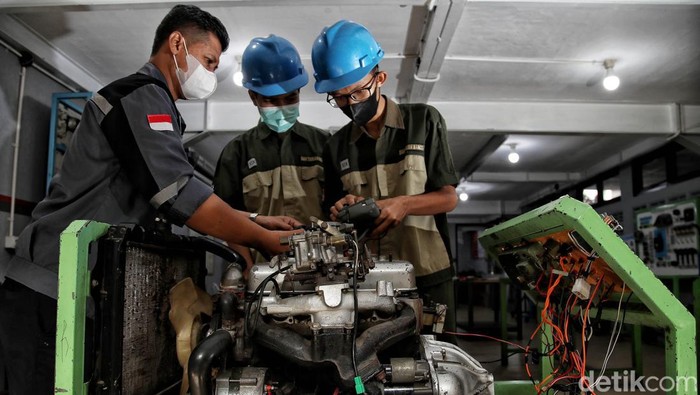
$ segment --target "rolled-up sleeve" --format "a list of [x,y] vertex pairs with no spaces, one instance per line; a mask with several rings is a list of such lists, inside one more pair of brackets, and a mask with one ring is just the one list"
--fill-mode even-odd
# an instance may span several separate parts
[[169,209],[171,221],[180,225],[184,224],[204,201],[213,193],[212,188],[195,177],[190,177],[189,180],[183,188],[179,192]]
[[454,166],[449,144],[447,138],[447,131],[444,118],[434,107],[427,106],[426,134],[425,145],[425,151],[426,168],[428,172],[428,180],[426,186],[427,191],[436,190],[446,185],[451,185],[455,186],[460,182]]

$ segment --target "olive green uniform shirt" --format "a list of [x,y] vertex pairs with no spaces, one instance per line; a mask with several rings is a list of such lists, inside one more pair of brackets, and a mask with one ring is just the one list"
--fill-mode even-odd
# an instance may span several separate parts
[[[347,124],[331,137],[324,150],[324,165],[326,181],[324,206],[327,210],[337,201],[348,193],[378,200],[405,195],[417,195],[437,190],[446,185],[456,185],[458,181],[448,144],[444,119],[434,107],[423,104],[398,104],[386,98],[387,105],[384,128],[379,138],[375,140],[354,123]],[[391,229],[372,249],[375,253],[410,262],[414,265],[419,282],[427,286],[451,280],[453,273],[449,248],[449,234],[446,213],[432,216],[407,216],[398,227]]]
[[236,209],[268,215],[285,215],[293,217],[305,224],[309,224],[309,216],[324,218],[321,207],[324,177],[321,154],[329,133],[320,129],[297,122],[290,130],[282,134],[273,131],[260,121],[257,126],[247,131],[227,144],[219,159],[214,178],[214,192],[230,205]]

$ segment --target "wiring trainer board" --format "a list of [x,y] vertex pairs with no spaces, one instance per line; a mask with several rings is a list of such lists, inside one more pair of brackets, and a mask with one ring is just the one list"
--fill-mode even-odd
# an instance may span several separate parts
[[[588,379],[589,359],[601,360],[603,365],[596,364],[598,378],[603,377],[611,355],[614,351],[624,323],[631,323],[662,328],[666,331],[666,373],[673,377],[697,377],[695,346],[695,319],[622,240],[617,233],[622,229],[613,217],[596,213],[590,206],[566,196],[546,205],[486,230],[479,239],[491,259],[499,264],[514,284],[523,289],[536,304],[539,324],[531,335],[523,352],[526,371],[537,393],[596,393],[598,380]],[[589,356],[587,347],[600,319],[614,322],[607,349],[603,355]],[[541,361],[543,366],[542,377],[535,377],[533,366]],[[697,394],[697,388],[676,393]]]

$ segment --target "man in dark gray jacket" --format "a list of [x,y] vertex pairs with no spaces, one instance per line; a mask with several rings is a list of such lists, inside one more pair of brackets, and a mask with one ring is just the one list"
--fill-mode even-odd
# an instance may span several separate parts
[[226,30],[217,18],[194,6],[175,6],[157,28],[150,60],[138,72],[110,84],[94,95],[87,105],[58,175],[52,180],[47,198],[38,204],[32,215],[33,221],[21,234],[17,243],[16,254],[6,267],[0,266],[0,351],[7,368],[10,394],[53,394],[59,235],[74,219],[85,219],[111,223],[136,223],[147,226],[159,215],[174,224],[183,225],[231,243],[246,245],[273,254],[284,253],[289,248],[280,244],[280,237],[292,234],[291,228],[302,224],[292,218],[258,216],[251,221],[250,213],[235,210],[215,195],[209,186],[195,178],[181,141],[185,126],[175,105],[176,99],[204,99],[215,91],[217,80],[213,72],[218,65],[220,54],[227,48],[229,40]]

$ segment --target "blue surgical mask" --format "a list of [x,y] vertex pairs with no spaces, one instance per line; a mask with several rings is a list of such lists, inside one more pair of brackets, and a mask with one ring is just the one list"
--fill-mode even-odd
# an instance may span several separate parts
[[269,128],[279,133],[283,133],[290,129],[295,123],[299,115],[299,103],[276,107],[258,107],[261,119]]

